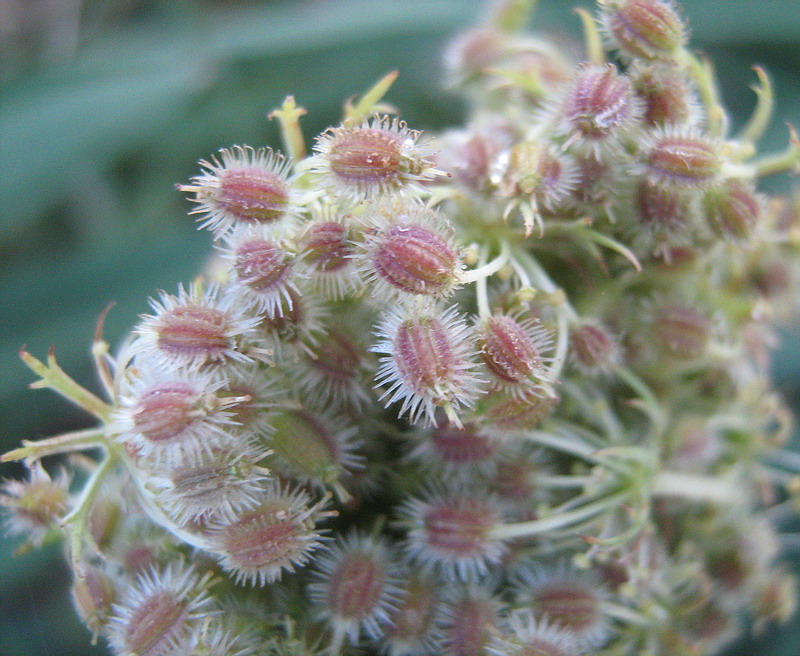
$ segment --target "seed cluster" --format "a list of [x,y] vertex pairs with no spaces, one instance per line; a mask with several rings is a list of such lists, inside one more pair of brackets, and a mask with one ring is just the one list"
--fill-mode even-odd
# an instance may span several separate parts
[[[769,83],[761,71],[757,114],[739,135],[730,134],[709,70],[686,47],[687,28],[672,0],[600,0],[596,20],[586,20],[585,62],[522,30],[521,2],[497,2],[483,25],[455,39],[447,54],[448,77],[470,100],[467,122],[432,139],[389,116],[371,115],[386,79],[345,111],[344,120],[317,137],[311,156],[245,147],[221,149],[182,190],[196,205],[193,213],[214,238],[215,258],[205,277],[157,298],[116,357],[109,357],[99,336],[94,350],[106,400],[82,389],[54,364],[22,355],[48,385],[99,417],[100,428],[28,443],[3,458],[31,462],[30,481],[5,483],[0,499],[11,531],[37,544],[63,531],[74,576],[73,597],[78,615],[121,656],[386,653],[392,656],[536,656],[714,654],[740,633],[748,615],[759,627],[792,613],[797,592],[780,562],[780,534],[765,518],[793,507],[799,488],[781,446],[789,432],[788,412],[770,385],[768,362],[773,322],[798,311],[800,203],[756,191],[761,177],[800,166],[800,144],[794,134],[785,154],[758,156],[755,148],[769,110]],[[66,474],[51,479],[39,462],[43,456],[98,447],[104,452],[76,495]],[[290,111],[278,110],[290,151],[303,137]]]

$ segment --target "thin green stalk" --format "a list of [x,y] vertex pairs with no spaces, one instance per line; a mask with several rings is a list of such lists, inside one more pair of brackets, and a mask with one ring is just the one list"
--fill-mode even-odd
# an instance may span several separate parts
[[583,488],[593,483],[596,483],[598,479],[593,476],[561,475],[534,475],[531,476],[531,481],[538,487],[553,489],[564,489]]
[[269,115],[270,119],[277,118],[280,124],[282,139],[288,154],[296,163],[303,159],[306,155],[305,142],[299,120],[303,116],[307,113],[307,110],[297,105],[292,95],[286,97],[282,106],[278,109],[272,111]]
[[572,438],[561,435],[556,435],[542,431],[535,430],[526,432],[523,437],[535,443],[582,459],[593,464],[600,465],[610,470],[625,476],[630,473],[625,465],[611,458],[604,457],[599,449],[581,442],[577,442]]
[[526,251],[518,251],[513,255],[519,265],[525,269],[530,276],[531,283],[539,289],[554,298],[559,297],[559,302],[553,304],[556,311],[564,314],[570,324],[579,322],[579,316],[570,303],[566,295],[555,283],[544,270],[532,254]]
[[753,162],[752,165],[755,170],[756,176],[760,178],[787,172],[796,173],[800,172],[800,140],[794,128],[789,125],[790,135],[790,142],[784,152],[765,156]]
[[399,75],[399,71],[394,70],[383,77],[370,89],[364,94],[358,102],[354,105],[348,102],[345,107],[345,120],[349,120],[357,122],[369,117],[375,111],[379,108],[379,104],[396,80]]
[[108,445],[103,428],[91,428],[72,432],[36,441],[23,440],[23,446],[0,456],[0,462],[11,462],[25,459],[29,461],[33,461],[48,456]]
[[748,122],[741,132],[739,140],[753,145],[759,141],[771,121],[774,108],[774,95],[770,79],[764,70],[759,66],[752,67],[758,78],[758,84],[751,87],[757,97],[756,106]]
[[607,616],[621,621],[625,623],[648,628],[652,628],[656,623],[651,619],[639,612],[626,606],[609,602],[601,602],[601,611]]
[[70,526],[70,558],[73,569],[77,572],[82,572],[81,557],[87,541],[87,534],[89,530],[89,517],[94,502],[107,476],[117,465],[119,461],[113,451],[107,451],[105,458],[91,475],[83,488],[79,499],[72,511],[61,520],[60,525],[64,527]]
[[499,255],[487,263],[483,257],[483,262],[479,261],[479,265],[477,268],[463,272],[460,277],[461,282],[467,284],[485,279],[495,274],[508,264],[510,256],[510,249],[507,242],[503,240],[500,245],[501,249]]
[[683,49],[679,54],[679,61],[688,68],[697,86],[706,114],[706,118],[709,134],[713,137],[723,137],[728,132],[728,118],[721,102],[712,64],[707,58],[699,59]]
[[[477,279],[475,288],[479,317],[484,320],[489,319],[491,312],[488,300],[488,295],[487,278],[483,276]],[[482,250],[479,260],[479,265],[478,269],[483,268],[480,265],[485,263],[486,250]]]
[[605,49],[598,28],[597,23],[593,15],[583,8],[578,8],[573,11],[578,15],[581,20],[584,36],[584,43],[588,58],[588,61],[595,65],[600,66],[606,64]]
[[558,529],[569,527],[589,518],[593,517],[613,508],[623,501],[628,497],[628,493],[624,491],[610,495],[595,502],[587,504],[577,509],[530,521],[499,525],[491,529],[489,534],[492,539],[505,540],[526,537],[530,537]]
[[556,347],[549,370],[549,379],[556,382],[560,377],[567,359],[569,343],[569,321],[566,312],[558,312],[557,317],[556,340]]
[[56,360],[53,348],[49,351],[46,364],[35,358],[23,348],[20,352],[20,356],[24,363],[41,378],[28,386],[32,389],[49,388],[96,417],[105,423],[109,421],[112,408],[95,395],[77,383],[61,369]]
[[721,479],[717,477],[692,474],[684,472],[662,471],[656,473],[651,483],[651,491],[654,496],[683,498],[691,501],[718,503],[732,505],[740,502],[742,497],[742,489],[731,481]]
[[614,373],[637,394],[643,403],[641,409],[650,419],[653,425],[653,431],[657,439],[660,439],[666,429],[667,421],[666,414],[656,396],[650,389],[638,376],[628,369],[621,366],[614,367]]

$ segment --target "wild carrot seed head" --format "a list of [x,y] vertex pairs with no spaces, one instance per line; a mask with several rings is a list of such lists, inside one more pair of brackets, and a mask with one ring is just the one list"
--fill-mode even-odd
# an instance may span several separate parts
[[357,260],[364,279],[374,285],[374,294],[379,297],[416,295],[440,297],[449,295],[458,284],[463,266],[459,249],[455,242],[452,228],[448,220],[435,211],[418,204],[392,203],[378,208],[364,219],[364,241]]
[[231,442],[228,430],[235,425],[225,401],[217,397],[217,392],[223,384],[207,374],[188,374],[184,372],[161,374],[145,369],[137,376],[129,378],[122,387],[120,404],[115,412],[113,427],[116,440],[123,444],[133,457],[155,466],[177,466],[200,461],[203,454],[212,455],[214,449],[222,447]]
[[491,536],[491,530],[502,520],[493,498],[460,488],[450,490],[430,491],[420,498],[412,498],[403,503],[400,509],[401,518],[396,524],[408,530],[405,548],[412,561],[427,571],[435,572],[449,580],[467,582],[476,581],[488,574],[491,567],[499,563],[506,550],[504,544]]
[[284,304],[291,308],[291,291],[297,291],[294,280],[295,274],[292,255],[283,243],[262,231],[257,229],[248,228],[235,230],[227,240],[229,247],[222,250],[223,255],[231,264],[231,285],[224,291],[235,296],[238,305],[257,315],[265,315],[271,317],[283,311]]
[[423,309],[402,307],[385,315],[376,330],[378,341],[370,350],[384,354],[376,378],[377,386],[389,385],[379,400],[386,399],[386,406],[401,400],[400,416],[407,414],[413,424],[423,415],[428,423],[435,424],[435,408],[445,406],[454,411],[463,406],[471,406],[482,382],[474,372],[475,367],[469,342],[467,325],[455,306],[443,311],[434,305]]
[[479,321],[477,328],[478,347],[481,359],[491,373],[493,382],[499,386],[514,389],[532,390],[549,386],[550,380],[543,353],[551,346],[551,334],[536,319],[507,314],[495,314]]
[[203,169],[200,175],[193,178],[190,185],[178,185],[179,190],[194,193],[193,201],[199,206],[191,213],[200,215],[200,228],[209,228],[217,238],[224,235],[237,226],[274,223],[293,211],[293,194],[288,176],[292,163],[282,155],[267,148],[255,149],[248,146],[235,146],[229,149],[224,148],[219,151],[219,158],[214,157],[209,161],[203,160],[199,163]]
[[68,512],[70,503],[69,487],[71,478],[63,471],[54,478],[49,475],[38,459],[28,466],[28,480],[20,481],[11,479],[3,480],[0,489],[0,506],[4,511],[3,523],[7,535],[24,537],[35,545],[41,544],[49,530]]
[[192,284],[187,292],[181,285],[177,296],[162,292],[158,301],[150,300],[155,314],[142,316],[143,320],[135,330],[137,337],[128,348],[139,358],[146,358],[157,366],[173,369],[183,369],[194,372],[202,370],[215,371],[224,379],[224,365],[243,366],[264,359],[264,354],[254,346],[254,333],[260,319],[246,314],[241,307],[232,302],[230,295],[222,296],[218,287],[212,285],[204,292],[199,284]]
[[556,111],[558,121],[556,131],[567,139],[566,144],[598,156],[619,150],[619,139],[636,126],[642,111],[640,100],[636,97],[631,79],[625,74],[619,73],[614,65],[605,66],[587,65],[578,69],[563,101]]
[[336,632],[343,634],[353,644],[362,633],[374,639],[380,637],[389,621],[390,613],[398,607],[401,594],[397,573],[397,567],[391,553],[384,542],[353,531],[346,536],[337,538],[316,560],[314,578],[308,589],[311,600],[317,615]]
[[209,550],[219,558],[221,566],[239,583],[262,587],[268,583],[279,580],[284,572],[291,572],[307,563],[312,553],[322,545],[324,529],[317,528],[317,524],[335,513],[323,510],[326,501],[314,502],[306,492],[272,483],[263,496],[261,504],[254,508],[241,511],[234,519],[217,521],[209,526],[207,541]]
[[674,58],[679,49],[686,44],[687,30],[674,4],[669,0],[601,0],[601,19],[612,46],[617,48],[624,54],[632,58],[648,60],[666,60]]
[[315,154],[309,164],[311,170],[319,174],[319,183],[339,198],[357,201],[398,193],[419,191],[421,182],[432,179],[441,173],[433,168],[432,151],[418,143],[421,133],[409,129],[404,122],[384,116],[368,120],[359,125],[351,121],[327,130],[318,137],[314,150]]
[[117,653],[141,656],[166,656],[173,653],[175,649],[195,631],[199,630],[204,619],[219,613],[214,600],[209,591],[209,577],[201,577],[191,568],[178,560],[161,569],[154,568],[139,575],[127,589],[118,603],[114,605],[107,631],[111,645]]

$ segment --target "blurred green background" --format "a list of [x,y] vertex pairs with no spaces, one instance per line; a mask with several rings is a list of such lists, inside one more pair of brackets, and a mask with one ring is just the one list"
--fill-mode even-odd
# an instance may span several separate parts
[[[12,448],[23,438],[41,437],[86,425],[86,418],[50,393],[25,389],[32,376],[16,357],[21,344],[40,357],[55,343],[60,364],[80,381],[93,386],[88,350],[97,315],[111,299],[117,302],[106,323],[107,339],[116,344],[147,306],[146,298],[160,287],[171,291],[198,271],[209,249],[209,235],[196,232],[186,213],[190,206],[173,187],[196,173],[196,161],[224,146],[240,143],[280,146],[277,128],[265,115],[289,94],[310,111],[303,124],[309,137],[338,120],[343,99],[364,90],[387,71],[397,68],[402,75],[388,96],[413,128],[437,129],[459,121],[464,109],[440,84],[440,51],[447,36],[477,19],[484,4],[479,0],[268,0],[244,2],[173,0],[1,0],[0,11],[0,452]],[[777,113],[763,146],[768,150],[785,147],[787,121],[800,126],[800,2],[793,0],[683,0],[695,44],[716,61],[723,93],[737,126],[753,107],[751,64],[761,64],[770,72],[777,90]],[[107,653],[103,647],[88,648],[89,634],[73,617],[68,598],[68,578],[57,546],[11,560],[12,543],[0,539],[0,656],[65,656]],[[797,656],[800,652],[800,620],[740,645],[730,655]],[[795,407],[800,407],[800,330],[788,326],[774,376]],[[578,34],[577,0],[540,0],[535,23],[543,30],[569,36]],[[783,178],[766,181],[767,190],[785,192],[792,182]],[[20,468],[3,464],[0,476],[20,476]]]

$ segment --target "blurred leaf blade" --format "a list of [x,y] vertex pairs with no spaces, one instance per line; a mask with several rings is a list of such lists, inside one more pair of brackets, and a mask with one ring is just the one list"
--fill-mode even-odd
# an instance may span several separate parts
[[77,87],[65,85],[61,88],[46,87],[26,98],[15,99],[0,110],[0,124],[6,136],[0,155],[0,170],[4,171],[4,183],[0,188],[0,206],[4,207],[1,229],[4,234],[30,221],[56,200],[66,194],[68,185],[72,182],[71,167],[80,167],[81,158],[91,157],[107,165],[116,157],[118,152],[139,142],[151,124],[183,112],[185,104],[198,85],[197,76],[191,71],[178,76],[159,74],[154,70],[136,76],[103,79],[85,83]]

